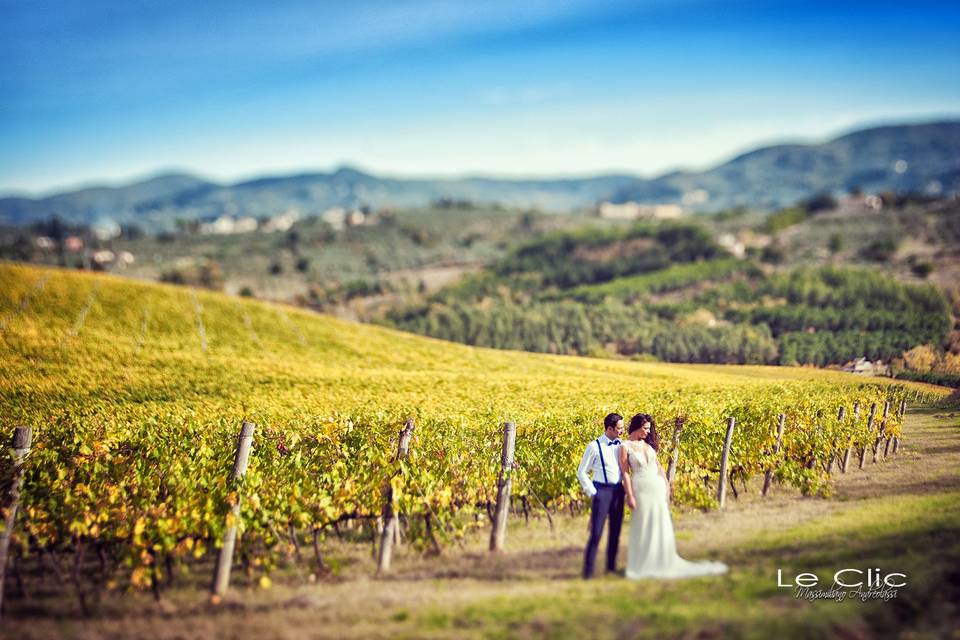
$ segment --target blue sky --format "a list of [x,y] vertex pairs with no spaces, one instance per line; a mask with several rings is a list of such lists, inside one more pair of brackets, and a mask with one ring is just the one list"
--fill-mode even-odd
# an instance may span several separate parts
[[135,1],[33,2],[0,0],[0,192],[42,193],[88,183],[118,183],[171,168],[226,181],[262,174],[331,169],[343,163],[394,176],[564,176],[619,172],[653,175],[680,167],[702,169],[756,145],[784,141],[819,141],[861,125],[960,117],[960,3],[634,1],[452,2],[401,0],[390,2],[229,2]]

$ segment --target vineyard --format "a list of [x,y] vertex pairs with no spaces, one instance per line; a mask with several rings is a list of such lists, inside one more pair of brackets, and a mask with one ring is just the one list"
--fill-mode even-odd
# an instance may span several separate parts
[[[900,402],[927,402],[943,397],[943,388],[798,368],[658,364],[522,353],[470,347],[214,293],[80,273],[0,263],[0,424],[5,442],[17,424],[33,427],[31,451],[24,461],[20,512],[13,530],[11,554],[19,562],[46,557],[58,567],[92,589],[160,589],[178,569],[211,558],[229,526],[240,523],[237,555],[258,580],[301,555],[301,546],[312,542],[316,563],[323,568],[322,540],[334,527],[350,522],[374,531],[388,492],[391,509],[400,514],[404,539],[425,551],[453,544],[471,528],[488,527],[500,475],[502,422],[516,422],[516,466],[511,472],[514,504],[546,515],[583,504],[574,471],[584,444],[598,434],[605,413],[647,411],[656,417],[664,468],[675,457],[674,502],[716,509],[716,489],[729,417],[736,418],[726,475],[733,491],[743,479],[769,473],[773,481],[807,494],[829,493],[831,473],[860,457],[883,456],[889,440],[900,436]],[[242,421],[256,424],[247,472],[239,481],[228,480]],[[407,459],[396,460],[398,434],[408,420],[414,425]],[[12,476],[13,455],[5,446],[0,474],[5,488]]]

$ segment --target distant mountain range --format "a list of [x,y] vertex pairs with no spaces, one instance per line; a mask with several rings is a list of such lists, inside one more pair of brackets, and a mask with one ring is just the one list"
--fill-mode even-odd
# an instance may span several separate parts
[[273,217],[293,208],[304,214],[319,213],[333,206],[409,207],[425,205],[442,198],[560,211],[592,206],[601,201],[681,204],[691,211],[712,211],[739,205],[769,210],[821,192],[845,192],[857,186],[870,193],[888,189],[946,195],[960,193],[960,121],[886,126],[856,131],[819,145],[785,144],[756,149],[703,172],[675,172],[651,179],[626,175],[611,175],[578,179],[513,180],[480,178],[446,179],[399,179],[378,177],[348,167],[331,172],[257,178],[233,184],[219,184],[185,174],[168,174],[120,187],[92,187],[41,198],[13,197],[0,198],[0,223],[27,224],[56,215],[69,222],[90,224],[105,220],[136,224],[149,229],[171,228],[178,219],[202,219],[227,214]]

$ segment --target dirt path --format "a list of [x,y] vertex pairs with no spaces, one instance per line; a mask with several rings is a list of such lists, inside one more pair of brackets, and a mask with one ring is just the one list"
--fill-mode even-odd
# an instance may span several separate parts
[[[370,637],[454,637],[578,635],[604,605],[615,602],[625,593],[641,599],[658,597],[670,614],[669,635],[682,635],[678,630],[719,630],[720,635],[742,635],[737,629],[775,626],[779,617],[797,624],[826,624],[866,638],[875,635],[863,624],[842,622],[857,612],[831,602],[808,606],[768,585],[772,569],[786,553],[802,562],[825,562],[850,555],[897,554],[902,541],[888,539],[892,533],[882,525],[893,515],[913,509],[911,501],[942,498],[947,508],[931,514],[942,519],[922,529],[924,509],[918,506],[915,520],[904,520],[904,530],[914,526],[918,540],[924,536],[955,549],[960,523],[952,510],[960,489],[960,416],[919,409],[908,413],[900,452],[873,465],[869,459],[861,471],[852,460],[848,474],[836,474],[832,498],[805,498],[793,489],[775,486],[766,498],[759,497],[760,479],[755,479],[737,499],[730,498],[724,511],[674,510],[680,555],[692,559],[722,559],[732,565],[731,575],[721,581],[705,579],[691,581],[631,583],[613,575],[587,584],[578,578],[587,517],[559,517],[553,532],[541,518],[510,526],[506,553],[492,558],[485,550],[486,534],[473,535],[462,550],[450,547],[440,558],[424,558],[412,552],[401,552],[389,579],[372,580],[374,566],[367,545],[331,543],[330,558],[339,565],[339,581],[310,585],[298,576],[267,591],[238,587],[229,603],[212,612],[196,589],[177,589],[160,607],[144,596],[127,596],[105,606],[106,615],[90,620],[69,616],[54,620],[44,614],[8,620],[0,634],[18,638],[80,637],[87,638],[155,637],[172,638],[219,637],[251,638]],[[615,638],[654,634],[666,622],[630,599],[613,609]],[[820,547],[826,539],[842,541],[834,557]],[[724,610],[739,600],[754,612]],[[841,537],[822,537],[838,527],[849,527]],[[625,563],[625,549],[621,549],[620,567]]]

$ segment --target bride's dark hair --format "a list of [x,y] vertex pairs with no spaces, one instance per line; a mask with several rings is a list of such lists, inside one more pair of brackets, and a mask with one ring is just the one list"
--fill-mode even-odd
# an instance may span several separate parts
[[645,422],[650,422],[650,431],[644,439],[655,451],[659,451],[659,438],[657,433],[655,421],[651,414],[644,413],[638,413],[631,418],[628,430],[628,435],[641,428]]

